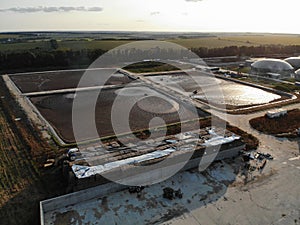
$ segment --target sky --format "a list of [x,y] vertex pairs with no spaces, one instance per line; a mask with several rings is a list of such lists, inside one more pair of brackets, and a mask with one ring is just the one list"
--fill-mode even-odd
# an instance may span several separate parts
[[185,0],[50,0],[0,0],[0,32],[13,31],[68,30],[111,31],[160,31],[193,32],[257,32],[280,33],[295,33],[300,34],[299,5],[299,0]]

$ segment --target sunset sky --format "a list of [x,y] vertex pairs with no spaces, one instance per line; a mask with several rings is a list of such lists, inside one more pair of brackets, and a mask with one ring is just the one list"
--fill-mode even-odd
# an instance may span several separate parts
[[286,33],[300,33],[298,0],[287,0],[283,1],[279,0],[217,0],[50,0],[9,0],[11,1],[0,1],[0,31],[24,31],[47,30],[87,30],[120,31],[182,31],[205,32],[263,32]]

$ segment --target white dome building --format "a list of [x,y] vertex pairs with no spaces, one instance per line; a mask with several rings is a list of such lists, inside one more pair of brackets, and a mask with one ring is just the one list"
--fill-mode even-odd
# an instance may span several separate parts
[[300,81],[300,69],[298,69],[295,73],[295,77],[296,81]]
[[261,59],[251,64],[251,74],[266,77],[277,79],[290,78],[294,73],[294,69],[290,64],[283,60],[277,59]]
[[288,57],[290,58],[286,58],[284,61],[288,62],[291,66],[293,66],[295,70],[296,70],[300,69],[300,57]]

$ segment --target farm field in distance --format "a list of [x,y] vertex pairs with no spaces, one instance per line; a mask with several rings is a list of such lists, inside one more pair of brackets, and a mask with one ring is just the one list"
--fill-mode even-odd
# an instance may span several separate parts
[[[3,65],[0,69],[1,73],[17,73],[37,71],[86,68],[100,56],[106,52],[119,46],[138,41],[161,41],[172,42],[191,50],[205,61],[212,57],[221,57],[236,56],[239,58],[244,57],[266,57],[285,58],[291,56],[298,56],[300,49],[300,35],[290,34],[267,34],[245,33],[166,33],[144,32],[123,32],[119,33],[93,32],[27,32],[27,33],[18,32],[14,33],[4,33],[0,34],[0,61]],[[127,54],[122,51],[121,54]]]
[[224,36],[220,35],[215,37],[205,38],[193,38],[183,39],[185,38],[171,39],[170,41],[178,44],[188,48],[197,48],[201,47],[214,48],[218,48],[232,46],[248,46],[271,45],[296,45],[300,44],[300,35],[233,35],[228,36],[224,35]]
[[49,40],[53,38],[57,40],[58,46],[58,50],[66,50],[70,49],[74,50],[91,49],[96,49],[109,50],[118,46],[137,40],[160,40],[173,42],[188,48],[199,48],[203,47],[210,48],[220,48],[232,46],[248,46],[271,45],[300,45],[300,35],[276,34],[223,34],[213,33],[209,36],[199,36],[197,37],[180,35],[180,34],[170,37],[167,33],[165,37],[161,36],[157,38],[157,37],[149,35],[145,37],[143,36],[139,38],[137,33],[137,38],[127,37],[118,37],[105,39],[105,35],[95,35],[90,38],[86,38],[84,34],[82,37],[73,38],[59,35],[55,36],[51,36],[51,34],[46,34],[38,39],[32,37],[28,40],[22,36],[14,35],[0,34],[0,39],[15,38],[19,40],[15,43],[15,42],[0,43],[0,47],[1,51],[15,51],[28,50],[37,48],[44,49],[50,49]]

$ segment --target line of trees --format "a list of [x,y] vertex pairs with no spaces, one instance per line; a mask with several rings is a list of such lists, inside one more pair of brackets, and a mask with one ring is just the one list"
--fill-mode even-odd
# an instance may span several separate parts
[[247,56],[252,57],[267,56],[271,56],[277,54],[285,55],[289,55],[300,54],[300,45],[262,45],[260,46],[232,46],[221,48],[213,48],[211,49],[203,47],[201,48],[192,48],[191,50],[199,56],[204,58],[207,57],[212,57],[233,56]]
[[[52,49],[47,50],[35,49],[29,51],[17,52],[0,52],[0,70],[3,73],[9,73],[19,71],[33,71],[47,68],[48,69],[55,68],[59,69],[66,68],[84,67],[90,65],[93,61],[106,52],[105,50],[99,49],[89,50],[91,49],[81,50],[63,50],[55,49],[57,45],[53,42]],[[221,48],[191,48],[192,51],[202,58],[209,57],[234,56],[249,56],[253,57],[264,56],[271,56],[276,54],[281,55],[289,55],[300,54],[300,45],[292,45],[288,46],[278,45],[267,45],[263,46],[233,46]],[[174,52],[174,50],[167,50],[156,48],[150,51],[144,52],[140,49],[132,49],[128,51],[113,53],[106,59],[111,60],[118,60],[119,59],[128,61],[138,59],[139,55],[149,56],[149,59],[159,58],[163,59],[172,55],[177,58],[184,56],[187,52]],[[115,57],[117,54],[119,58]]]
[[31,71],[40,70],[43,68],[64,68],[83,67],[93,62],[98,56],[106,52],[100,49],[94,50],[82,50],[78,51],[68,50],[37,50],[35,49],[30,51],[16,52],[0,52],[0,70],[3,73],[8,73],[21,71]]

